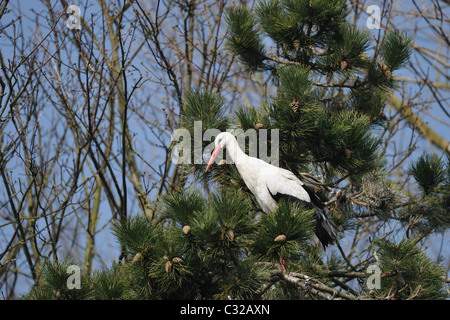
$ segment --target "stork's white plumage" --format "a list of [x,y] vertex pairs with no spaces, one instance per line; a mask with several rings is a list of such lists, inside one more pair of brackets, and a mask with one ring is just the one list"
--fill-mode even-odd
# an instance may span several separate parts
[[231,158],[235,164],[242,178],[249,189],[252,192],[261,208],[265,213],[269,213],[275,210],[280,199],[286,199],[290,201],[302,202],[308,208],[316,208],[316,223],[315,234],[317,238],[312,238],[312,243],[317,246],[320,242],[324,248],[328,245],[334,243],[337,235],[333,222],[328,218],[323,210],[323,204],[314,192],[306,186],[290,171],[269,164],[262,160],[246,155],[240,148],[234,136],[228,132],[223,132],[218,135],[215,140],[215,148],[209,161],[206,171],[210,168],[215,159],[222,149],[226,148]]

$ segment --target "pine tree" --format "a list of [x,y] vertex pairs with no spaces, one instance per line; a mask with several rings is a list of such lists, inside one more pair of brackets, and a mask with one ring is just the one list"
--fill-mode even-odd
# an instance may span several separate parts
[[[394,73],[407,63],[410,55],[410,40],[407,35],[387,31],[383,42],[374,48],[370,33],[349,23],[345,0],[262,0],[252,9],[245,6],[230,7],[227,12],[228,34],[227,38],[228,48],[250,72],[262,72],[278,90],[264,105],[251,108],[238,107],[231,116],[224,113],[224,99],[210,91],[192,91],[184,97],[181,125],[194,137],[194,121],[201,121],[203,134],[208,128],[254,130],[259,137],[264,129],[279,129],[279,165],[291,171],[312,187],[326,205],[326,210],[338,227],[340,240],[355,230],[371,224],[388,228],[393,220],[398,221],[406,232],[390,239],[390,231],[378,239],[366,238],[367,247],[350,262],[340,244],[326,254],[311,247],[309,239],[314,230],[314,213],[306,208],[282,201],[277,210],[269,214],[263,213],[242,180],[234,164],[215,166],[205,175],[205,165],[190,162],[182,166],[183,177],[193,183],[169,192],[155,204],[158,213],[155,221],[148,221],[141,213],[113,226],[113,231],[124,251],[125,259],[111,268],[99,271],[84,282],[91,284],[89,291],[73,297],[63,291],[64,279],[58,280],[67,264],[48,263],[44,274],[45,284],[33,290],[27,298],[170,299],[436,299],[447,298],[444,269],[426,255],[419,242],[431,234],[447,230],[449,226],[450,184],[449,160],[426,154],[410,164],[409,170],[420,189],[414,195],[401,189],[393,178],[388,175],[378,149],[381,142],[375,131],[387,121],[383,112],[388,94],[399,86]],[[379,288],[372,289],[366,286],[367,268],[375,264],[380,270],[381,283]],[[212,141],[202,141],[202,151]],[[349,284],[353,278],[358,278],[360,282]],[[193,149],[189,159],[196,157]]]

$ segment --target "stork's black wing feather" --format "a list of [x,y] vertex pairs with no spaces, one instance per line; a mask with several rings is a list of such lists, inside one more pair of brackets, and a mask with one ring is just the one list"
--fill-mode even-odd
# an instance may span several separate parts
[[311,199],[312,203],[321,209],[324,209],[324,206],[322,202],[315,192],[314,193],[313,189],[305,185],[302,185],[303,189],[307,192]]

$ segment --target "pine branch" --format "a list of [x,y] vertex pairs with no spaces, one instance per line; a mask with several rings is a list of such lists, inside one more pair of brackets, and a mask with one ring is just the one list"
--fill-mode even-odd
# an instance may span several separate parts
[[351,271],[331,270],[327,275],[327,276],[332,277],[336,277],[355,278],[364,278],[368,275],[365,272]]
[[298,287],[307,292],[311,293],[320,297],[327,300],[335,300],[335,297],[339,297],[348,300],[357,300],[358,298],[345,293],[330,287],[324,284],[318,280],[308,276],[306,274],[294,272],[288,272],[281,270],[272,270],[270,274],[272,278],[277,276],[282,279]]

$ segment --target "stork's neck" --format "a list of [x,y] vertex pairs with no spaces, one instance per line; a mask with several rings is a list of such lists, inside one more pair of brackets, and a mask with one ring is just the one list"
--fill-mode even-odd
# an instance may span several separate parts
[[248,159],[248,156],[242,151],[237,142],[236,139],[229,139],[227,145],[226,144],[227,151],[229,155],[238,168],[239,169],[240,167],[244,166]]
[[239,145],[234,137],[230,139],[226,145],[227,151],[229,155],[235,164],[238,170],[241,177],[244,181],[246,185],[254,195],[257,190],[257,180],[259,165],[254,161],[258,161],[256,158],[250,157],[243,152],[239,146]]

